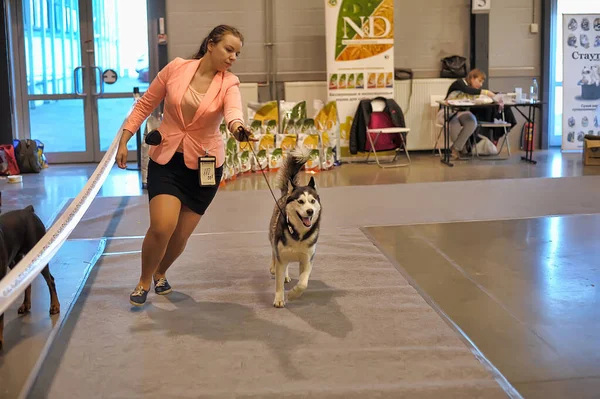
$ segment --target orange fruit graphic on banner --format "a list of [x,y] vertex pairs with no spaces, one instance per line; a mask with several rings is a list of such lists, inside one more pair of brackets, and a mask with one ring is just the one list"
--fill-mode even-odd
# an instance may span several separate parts
[[336,44],[335,55],[336,61],[348,61],[364,59],[378,55],[393,47],[394,25],[394,5],[393,0],[343,0],[339,10],[336,33]]

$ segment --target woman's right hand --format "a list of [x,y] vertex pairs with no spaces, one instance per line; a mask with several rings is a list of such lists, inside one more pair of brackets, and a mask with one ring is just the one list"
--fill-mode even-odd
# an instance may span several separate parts
[[494,92],[487,90],[487,93],[488,97],[492,98],[492,99],[497,95]]
[[127,161],[128,153],[127,144],[120,143],[117,152],[115,161],[118,167],[122,169],[125,169],[127,165]]

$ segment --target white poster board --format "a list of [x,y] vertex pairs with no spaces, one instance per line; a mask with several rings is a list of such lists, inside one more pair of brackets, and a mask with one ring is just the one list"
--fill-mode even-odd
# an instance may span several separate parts
[[600,103],[600,14],[563,14],[563,85],[562,150],[582,150],[584,137],[587,134],[600,135],[600,121],[596,115],[596,110]]
[[340,147],[342,159],[350,157],[349,146],[350,128],[359,103],[361,99],[379,97],[394,98],[394,0],[325,0],[327,73],[328,85],[328,101],[336,101],[340,123]]

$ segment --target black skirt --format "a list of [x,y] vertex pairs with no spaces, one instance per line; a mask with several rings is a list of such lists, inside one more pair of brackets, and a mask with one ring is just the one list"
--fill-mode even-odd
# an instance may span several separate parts
[[199,215],[203,215],[215,196],[223,173],[223,166],[218,167],[215,172],[217,183],[216,187],[200,187],[198,170],[190,169],[185,165],[183,154],[177,151],[166,165],[161,165],[150,159],[148,166],[147,187],[149,200],[160,194],[167,194],[177,197],[181,203]]

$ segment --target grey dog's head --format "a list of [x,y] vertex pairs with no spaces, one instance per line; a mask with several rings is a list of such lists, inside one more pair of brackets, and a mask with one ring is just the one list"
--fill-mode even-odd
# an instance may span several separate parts
[[319,196],[317,192],[314,177],[311,177],[307,186],[295,186],[290,182],[288,189],[288,196],[286,206],[286,211],[288,218],[293,224],[298,226],[302,225],[307,229],[311,228],[318,220],[321,212],[321,205]]

